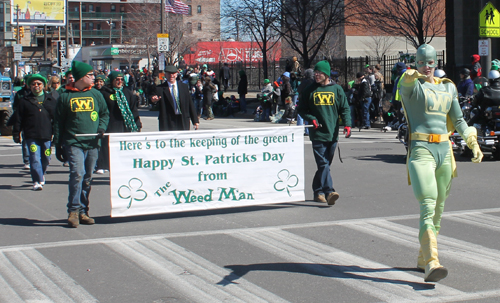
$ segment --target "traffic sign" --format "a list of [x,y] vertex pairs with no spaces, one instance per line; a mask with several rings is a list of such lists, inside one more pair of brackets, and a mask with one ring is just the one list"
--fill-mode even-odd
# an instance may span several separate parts
[[498,10],[489,2],[488,2],[479,14],[479,36],[489,38],[496,37],[500,37],[500,14]]
[[159,53],[169,51],[169,34],[157,34],[158,50]]
[[19,61],[23,59],[22,58],[21,53],[14,53],[14,59],[15,61]]
[[478,52],[479,56],[488,56],[489,51],[489,44],[487,39],[483,39],[485,40],[478,40]]
[[22,53],[22,44],[13,44],[13,49],[14,53]]

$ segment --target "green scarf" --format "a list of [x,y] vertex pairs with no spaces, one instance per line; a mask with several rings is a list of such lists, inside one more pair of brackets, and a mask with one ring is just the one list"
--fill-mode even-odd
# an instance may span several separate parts
[[115,93],[117,103],[121,112],[126,128],[132,132],[137,132],[138,130],[137,124],[136,124],[132,113],[129,107],[128,103],[124,94],[123,93],[123,88],[114,88],[116,95]]

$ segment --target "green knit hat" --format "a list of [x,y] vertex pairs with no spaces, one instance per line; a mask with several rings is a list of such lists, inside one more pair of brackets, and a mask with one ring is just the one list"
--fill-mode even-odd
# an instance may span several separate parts
[[106,80],[106,75],[100,74],[96,76],[95,80],[98,81],[96,80],[101,80],[105,82]]
[[112,71],[109,75],[110,82],[111,82],[118,77],[122,77],[122,78],[124,77],[124,73],[119,71]]
[[39,74],[32,74],[27,80],[28,85],[31,85],[32,82],[36,80],[40,80],[42,83],[43,81],[44,87],[47,83],[47,79],[41,75]]
[[73,60],[71,70],[73,76],[75,80],[75,82],[81,79],[87,74],[92,71],[93,71],[93,67],[90,65],[83,62],[78,62],[80,61]]
[[330,75],[330,63],[326,60],[324,60],[317,63],[314,68],[314,71],[318,71],[324,73],[328,78]]

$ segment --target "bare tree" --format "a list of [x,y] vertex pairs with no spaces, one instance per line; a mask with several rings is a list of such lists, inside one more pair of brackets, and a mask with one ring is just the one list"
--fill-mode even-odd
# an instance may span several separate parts
[[371,36],[369,40],[367,41],[363,41],[363,43],[368,49],[372,53],[370,54],[375,56],[378,63],[381,63],[384,57],[388,52],[397,40],[397,38],[390,36]]
[[341,34],[342,27],[335,27],[328,32],[318,53],[318,56],[328,59],[330,61],[335,58],[337,58],[345,56],[345,44],[342,38],[344,37]]
[[151,70],[150,62],[152,57],[157,54],[157,33],[159,33],[161,29],[161,10],[160,5],[153,0],[146,0],[140,4],[130,4],[130,18],[127,22],[127,36],[131,43],[133,44],[142,46],[145,50],[148,60],[148,70]]
[[309,67],[320,51],[331,29],[346,24],[355,12],[353,8],[357,5],[358,1],[330,0],[283,0],[281,26],[276,29],[290,45],[292,49],[298,53],[303,59],[305,68]]
[[430,43],[434,37],[445,33],[445,21],[444,10],[445,0],[365,0],[357,2],[357,6],[358,12],[364,17],[359,20],[368,28],[381,31],[387,35],[404,37],[416,48],[425,43]]
[[226,33],[231,32],[235,33],[238,38],[245,35],[250,37],[252,41],[256,41],[263,55],[263,62],[264,78],[268,78],[268,54],[275,46],[279,42],[280,34],[276,29],[279,28],[279,24],[281,9],[280,11],[281,4],[279,0],[246,0],[234,1],[226,0],[221,13],[221,17],[225,18],[230,26],[226,29]]

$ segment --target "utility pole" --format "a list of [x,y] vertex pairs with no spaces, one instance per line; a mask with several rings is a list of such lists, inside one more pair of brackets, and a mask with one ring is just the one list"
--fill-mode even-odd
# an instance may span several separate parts
[[[17,25],[16,23],[17,31],[17,35],[16,39],[17,44],[20,44],[20,40],[19,21],[20,14],[19,13],[19,5],[16,5],[16,13],[17,19],[16,17]],[[17,78],[19,71],[19,61],[16,60],[15,63],[15,72],[14,74]]]
[[82,18],[82,2],[80,2],[79,5],[80,5],[79,7],[79,11],[80,27],[80,36],[79,34],[80,42],[80,46],[83,47],[83,37],[82,33],[83,29]]
[[112,38],[112,27],[113,23],[111,17],[109,21],[106,21],[108,24],[110,28],[109,35],[109,43],[111,46]]
[[160,10],[161,14],[161,29],[160,33],[165,33],[165,0],[161,0],[161,6]]
[[123,33],[122,35],[123,29],[123,16],[121,13],[120,18],[120,44],[123,44]]

